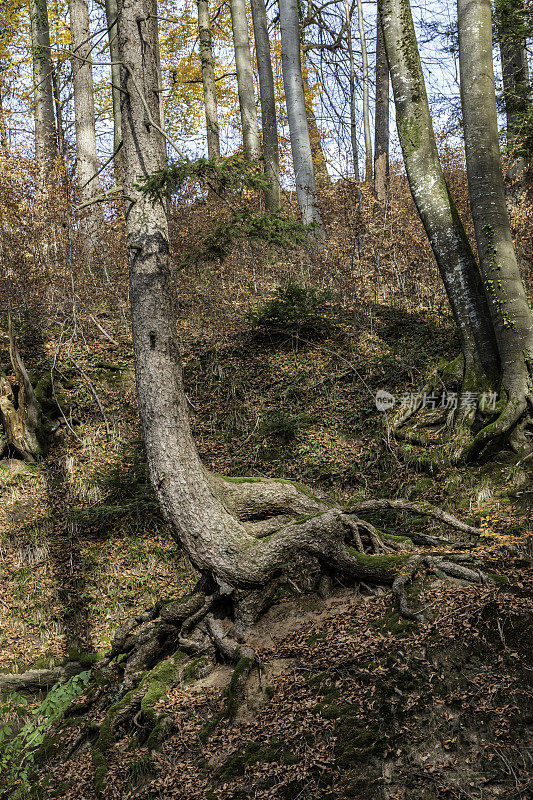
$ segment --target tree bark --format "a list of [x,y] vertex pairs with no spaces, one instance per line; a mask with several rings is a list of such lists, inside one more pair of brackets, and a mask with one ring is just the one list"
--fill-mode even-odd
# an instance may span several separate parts
[[466,156],[470,201],[482,274],[489,304],[490,315],[497,339],[501,363],[502,383],[501,389],[508,402],[504,410],[491,431],[481,431],[473,445],[475,450],[496,434],[509,432],[526,411],[530,414],[533,401],[533,317],[520,275],[511,235],[501,166],[492,52],[491,0],[458,0],[459,44],[459,59]]
[[[157,129],[146,118],[156,116],[157,96],[144,88],[151,83],[156,60],[146,23],[146,0],[118,0],[118,22],[122,83],[122,110],[125,164],[125,211],[137,396],[149,472],[158,501],[175,535],[202,576],[194,594],[162,608],[160,603],[120,628],[105,662],[127,651],[124,685],[127,689],[139,682],[143,669],[161,657],[169,624],[178,626],[177,645],[202,653],[203,643],[189,634],[203,618],[224,656],[239,650],[220,641],[224,636],[215,618],[206,617],[217,601],[219,614],[227,614],[231,603],[234,622],[244,629],[272,596],[278,580],[291,573],[300,554],[312,569],[315,565],[352,578],[394,585],[410,555],[399,552],[375,559],[363,552],[362,534],[375,554],[382,546],[376,530],[349,511],[343,512],[336,504],[320,499],[292,482],[249,478],[234,480],[208,474],[201,462],[191,436],[180,364],[177,326],[176,279],[171,273],[167,216],[164,201],[154,201],[139,189],[139,177],[148,177],[162,168]],[[424,513],[435,516],[434,510],[424,505]],[[264,528],[268,517],[275,528]],[[463,569],[479,581],[479,574]],[[457,575],[457,564],[448,565]],[[132,632],[140,626],[137,639]],[[156,626],[166,624],[165,632]]]
[[[155,93],[157,99],[158,113],[154,118],[163,132],[166,124],[165,115],[165,109],[163,89],[163,83],[160,54],[159,39],[158,0],[151,0],[149,7],[149,15],[147,19],[147,33],[149,33],[147,40],[154,54],[155,64],[151,85],[147,85],[147,89]],[[165,136],[161,134],[159,137],[159,144],[161,152],[161,161],[164,166],[168,166],[167,142]]]
[[35,154],[41,187],[45,185],[58,154],[54,112],[54,105],[52,83],[52,71],[50,37],[47,4],[46,0],[30,0],[30,10],[35,114]]
[[270,188],[265,194],[267,209],[276,211],[280,206],[279,154],[274,82],[268,31],[268,23],[265,4],[264,0],[251,0],[251,5],[259,80],[262,123],[263,147],[263,154],[265,165],[265,173],[270,182]]
[[197,0],[198,14],[199,46],[201,65],[205,112],[208,153],[209,158],[220,159],[220,143],[218,113],[217,102],[211,27],[209,13],[209,0]]
[[301,52],[302,76],[304,88],[304,93],[307,123],[309,134],[316,185],[321,186],[329,186],[331,183],[323,148],[321,135],[317,123],[313,102],[312,94],[309,82],[309,74],[305,51],[302,47]]
[[526,45],[527,41],[524,20],[526,9],[523,0],[495,0],[496,30],[500,48],[504,99],[507,127],[507,144],[511,160],[508,176],[510,180],[517,178],[520,183],[525,169],[530,164],[533,154],[533,133],[528,129],[527,120],[531,112],[532,94]]
[[349,0],[345,0],[345,8],[347,32],[347,44],[350,68],[349,84],[350,106],[350,136],[352,155],[353,172],[355,180],[359,183],[360,177],[357,137],[356,116],[356,108],[357,104],[355,90],[355,65],[352,36],[352,14]]
[[118,41],[117,24],[117,0],[106,0],[105,5],[107,26],[108,26],[109,49],[111,64],[111,82],[113,117],[113,146],[115,155],[114,160],[114,167],[115,179],[117,186],[123,185],[124,178],[123,155],[121,151],[122,143],[122,126],[120,106],[120,71]]
[[245,0],[230,0],[230,5],[237,77],[240,111],[243,136],[243,147],[245,158],[252,160],[259,158],[261,154],[259,129],[255,97],[248,28]]
[[389,167],[389,70],[380,17],[378,12],[376,24],[376,56],[375,77],[376,87],[374,165],[374,188],[379,202],[385,202],[388,195]]
[[11,449],[26,461],[33,462],[41,453],[41,447],[37,436],[37,432],[41,418],[41,411],[25,366],[17,347],[12,325],[11,315],[8,319],[9,351],[10,359],[15,378],[16,391],[4,375],[0,376],[0,421],[5,435],[2,439],[0,450]]
[[439,160],[412,17],[408,0],[380,0],[379,5],[396,109],[397,128],[411,191],[436,259],[458,330],[467,368],[473,369],[479,361],[488,375],[498,375],[498,354],[476,263],[470,245],[444,178]]
[[53,67],[52,77],[53,93],[54,99],[58,146],[58,153],[61,159],[64,161],[66,154],[66,148],[61,100],[60,85],[57,65]]
[[365,147],[365,181],[372,181],[373,169],[372,142],[371,140],[369,101],[369,69],[365,30],[364,29],[364,22],[362,0],[357,0],[358,22],[359,33],[361,45],[363,70],[362,69],[363,91],[363,116]]
[[[82,203],[89,203],[102,193],[101,185],[98,174],[98,164],[95,125],[94,92],[92,70],[91,46],[88,4],[87,0],[69,0],[72,57],[71,61],[73,78],[76,139],[76,156],[80,198]],[[98,203],[89,207],[86,217],[89,246],[94,249],[96,245],[96,235],[103,219],[101,207]]]
[[282,68],[294,170],[298,202],[304,224],[315,223],[318,238],[324,238],[324,230],[318,205],[311,147],[307,119],[300,49],[298,9],[296,0],[279,0],[282,55]]
[[2,91],[0,91],[0,148],[2,156],[6,158],[9,154],[9,146],[5,112],[4,113]]

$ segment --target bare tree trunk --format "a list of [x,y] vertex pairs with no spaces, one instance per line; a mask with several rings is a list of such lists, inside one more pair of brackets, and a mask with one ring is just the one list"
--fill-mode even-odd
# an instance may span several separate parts
[[318,127],[314,109],[311,89],[309,83],[308,67],[305,52],[302,47],[301,54],[302,75],[303,81],[307,123],[308,127],[313,163],[316,184],[323,187],[331,185],[331,179],[327,168],[327,164],[323,149],[321,136]]
[[39,179],[42,186],[45,184],[58,154],[54,112],[54,105],[52,83],[52,70],[49,25],[46,0],[30,0],[30,10],[35,111],[35,154],[39,172]]
[[[126,223],[137,396],[150,476],[157,498],[174,534],[202,576],[193,594],[161,609],[160,604],[119,628],[105,663],[126,650],[123,689],[139,685],[143,670],[157,662],[171,643],[196,653],[212,650],[211,635],[225,658],[239,659],[243,655],[253,665],[254,652],[244,644],[240,646],[221,628],[217,636],[215,616],[231,618],[237,633],[244,633],[268,604],[281,580],[289,578],[296,563],[309,562],[309,571],[333,571],[352,579],[391,584],[401,603],[404,599],[395,579],[409,580],[401,571],[410,557],[407,552],[374,558],[364,551],[363,535],[372,555],[387,551],[374,528],[356,517],[355,511],[343,512],[339,506],[321,500],[291,482],[253,479],[226,480],[209,474],[201,463],[191,435],[180,367],[175,276],[171,274],[167,217],[164,202],[154,201],[139,190],[139,177],[148,177],[161,168],[161,153],[155,128],[146,119],[155,115],[158,99],[147,90],[156,63],[146,23],[146,0],[118,0],[119,43],[122,66],[122,110],[125,165]],[[425,507],[422,513],[448,520],[468,533],[476,531],[441,511]],[[395,501],[380,500],[377,506],[362,504],[364,508],[396,508]],[[480,575],[464,567],[462,573],[479,582]],[[131,633],[142,624],[142,638],[132,640]],[[421,504],[402,504],[402,508],[418,512]],[[445,561],[428,562],[428,566],[441,568]],[[197,627],[204,619],[208,630]],[[453,563],[453,575],[460,569]],[[302,98],[301,115],[305,121]]]
[[[162,73],[161,66],[159,40],[158,0],[151,0],[149,20],[148,19],[147,28],[150,32],[150,40],[155,58],[155,68],[152,86],[147,87],[156,94],[158,105],[158,115],[153,118],[157,120],[160,127],[164,132],[166,123]],[[164,136],[160,134],[159,141],[162,163],[165,167],[168,163],[167,143]]]
[[220,141],[214,63],[211,29],[208,0],[197,0],[198,12],[199,45],[205,110],[208,153],[208,158],[220,159]]
[[361,43],[363,72],[362,76],[363,82],[363,115],[365,146],[365,181],[372,181],[373,165],[372,146],[370,126],[369,95],[369,70],[363,12],[362,0],[357,0],[358,20],[359,34]]
[[384,43],[382,26],[379,14],[377,14],[376,57],[375,77],[376,87],[375,118],[374,174],[374,187],[378,200],[385,203],[388,193],[389,167],[389,71],[387,57]]
[[450,194],[440,165],[410,7],[406,0],[380,0],[379,6],[395,101],[397,127],[411,192],[432,247],[459,333],[467,370],[475,369],[479,360],[488,375],[498,375],[498,355],[476,264],[469,242]]
[[347,40],[350,68],[349,88],[350,100],[350,135],[352,154],[353,171],[355,180],[359,182],[360,176],[357,139],[356,116],[355,72],[355,65],[352,36],[352,16],[350,0],[345,0],[345,5],[347,32]]
[[311,147],[307,120],[300,50],[298,9],[296,0],[279,0],[282,55],[282,67],[294,170],[298,201],[304,224],[315,224],[318,237],[324,238],[324,230],[318,205]]
[[120,149],[122,145],[122,126],[120,106],[120,73],[117,24],[117,0],[106,0],[105,4],[107,27],[108,25],[109,49],[111,64],[111,80],[113,115],[113,127],[114,137],[113,146],[115,154],[114,161],[114,167],[115,179],[117,186],[122,186],[124,178],[123,155]]
[[[89,23],[88,0],[69,0],[72,56],[71,60],[74,89],[74,107],[75,115],[77,170],[81,203],[89,203],[102,192],[98,173],[98,164],[95,125],[94,92],[92,72],[91,44]],[[90,252],[94,252],[97,246],[97,235],[103,219],[101,205],[93,204],[87,210],[85,214],[86,243]]]
[[272,210],[278,210],[281,204],[280,196],[278,133],[277,126],[274,83],[268,31],[268,23],[265,4],[264,0],[251,0],[251,4],[259,79],[262,123],[263,147],[263,155],[265,163],[265,173],[270,182],[270,189],[265,193],[267,209]]
[[0,91],[0,149],[3,156],[7,157],[9,153],[9,147],[7,130],[6,119],[3,104],[2,91]]
[[518,178],[520,184],[525,169],[531,161],[533,154],[533,133],[527,130],[527,119],[531,108],[532,98],[526,42],[523,20],[526,10],[523,0],[496,0],[495,4],[497,34],[500,48],[503,84],[503,94],[505,106],[507,126],[507,145],[510,152],[511,162],[508,176],[510,180]]
[[41,418],[41,411],[25,366],[17,347],[10,314],[8,318],[9,352],[12,368],[15,376],[16,392],[4,375],[0,375],[0,421],[4,436],[0,434],[0,458],[5,449],[14,450],[17,455],[30,462],[34,461],[41,452],[41,447],[37,437],[37,433]]
[[254,85],[246,11],[245,0],[230,0],[230,5],[237,77],[239,100],[243,138],[243,147],[245,158],[252,160],[259,158],[261,154],[259,129],[254,89]]
[[519,271],[510,230],[501,165],[493,67],[491,11],[490,0],[458,0],[460,79],[470,201],[482,274],[489,303],[490,314],[497,339],[502,371],[502,392],[508,403],[497,421],[480,432],[472,445],[476,453],[489,439],[508,434],[526,412],[530,415],[533,402],[533,318]]
[[60,91],[59,78],[57,65],[53,67],[52,78],[53,92],[54,98],[56,123],[58,143],[58,151],[60,158],[64,161],[66,154],[66,150],[62,110]]

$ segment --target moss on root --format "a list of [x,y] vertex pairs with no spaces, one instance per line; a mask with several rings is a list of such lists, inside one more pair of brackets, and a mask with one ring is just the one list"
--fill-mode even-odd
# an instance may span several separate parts
[[393,571],[402,564],[406,562],[410,556],[410,554],[400,555],[402,554],[392,554],[378,555],[361,553],[353,548],[348,547],[347,549],[350,555],[363,566],[372,567],[385,570],[389,569]]
[[234,721],[242,702],[244,687],[253,664],[253,659],[244,657],[239,659],[231,678],[227,691],[227,715],[230,721]]

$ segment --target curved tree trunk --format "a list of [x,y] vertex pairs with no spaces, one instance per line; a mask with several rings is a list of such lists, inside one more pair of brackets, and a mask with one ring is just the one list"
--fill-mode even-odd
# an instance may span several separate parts
[[388,195],[389,169],[389,70],[380,17],[378,12],[376,20],[376,55],[375,78],[376,86],[375,119],[374,175],[374,187],[378,201],[385,202]]
[[198,14],[199,46],[205,109],[208,158],[220,159],[220,141],[216,89],[211,29],[208,0],[197,0]]
[[[122,101],[126,191],[126,221],[137,396],[150,476],[161,508],[193,564],[203,575],[202,589],[165,616],[181,623],[193,613],[200,620],[218,598],[235,606],[235,618],[245,625],[270,596],[266,587],[296,567],[298,553],[316,566],[358,579],[392,584],[409,557],[404,553],[374,560],[363,552],[362,530],[374,547],[382,547],[377,530],[355,517],[355,508],[345,513],[336,505],[316,497],[289,481],[242,479],[234,482],[210,475],[203,467],[191,436],[181,374],[176,317],[175,280],[170,268],[168,228],[165,203],[153,201],[139,191],[138,180],[160,170],[161,162],[156,130],[146,123],[146,112],[137,89],[152,72],[147,56],[155,57],[147,45],[149,33],[142,22],[147,0],[119,0],[119,38],[122,66]],[[150,641],[143,639],[144,651],[135,654],[126,672],[134,672],[142,658],[153,658],[161,649],[156,631]],[[157,98],[152,94],[146,96],[151,115],[155,113]],[[111,655],[121,652],[121,633]],[[435,516],[435,511],[424,506],[423,512]],[[153,615],[141,615],[143,620],[153,619]]]
[[359,33],[361,45],[363,70],[362,72],[363,88],[363,116],[365,147],[365,181],[372,181],[373,169],[372,142],[370,128],[369,79],[369,69],[365,30],[364,29],[364,22],[362,0],[357,0],[358,22]]
[[252,68],[249,37],[245,0],[230,0],[230,5],[237,77],[239,100],[243,138],[243,144],[244,154],[247,159],[253,160],[259,158],[261,154],[259,129],[255,99],[253,73]]
[[[89,203],[102,193],[99,179],[95,125],[95,114],[88,4],[87,0],[69,0],[71,40],[71,49],[73,53],[71,60],[73,78],[76,139],[76,156],[80,198],[83,203]],[[90,251],[96,248],[96,236],[103,218],[100,204],[92,204],[86,213],[87,233],[87,241]]]
[[114,159],[114,167],[115,179],[117,186],[123,186],[124,177],[123,156],[121,151],[122,143],[122,127],[120,105],[120,71],[118,42],[117,23],[117,0],[105,0],[106,19],[108,28],[109,49],[111,64],[111,81],[112,97],[113,119],[113,144],[115,156]]
[[509,223],[501,165],[492,54],[491,0],[458,0],[460,78],[469,192],[482,274],[489,302],[489,309],[497,340],[501,363],[502,391],[508,402],[498,420],[479,433],[472,446],[476,453],[489,439],[497,438],[498,434],[507,434],[526,412],[531,415],[533,403],[533,318],[517,263]]
[[510,180],[518,179],[519,183],[523,183],[523,173],[531,161],[533,154],[533,134],[527,130],[527,119],[531,109],[532,91],[530,80],[524,20],[526,9],[523,0],[496,0],[495,4],[497,35],[500,49],[503,85],[503,95],[505,107],[507,127],[507,141],[511,162],[508,176]]
[[487,312],[487,306],[474,256],[446,183],[439,160],[411,12],[407,0],[380,0],[379,6],[396,107],[397,128],[410,187],[416,205],[433,250],[459,332],[461,344],[467,367],[472,368],[480,362],[488,376],[497,376],[499,367],[497,350]]
[[264,0],[251,0],[251,3],[259,80],[262,122],[263,146],[263,153],[265,164],[265,172],[270,182],[270,189],[265,193],[268,210],[278,210],[280,205],[279,154],[274,83],[268,31],[268,23],[265,4]]
[[298,202],[304,224],[315,224],[318,237],[323,239],[324,231],[318,204],[311,146],[307,121],[300,49],[298,9],[296,0],[279,0],[282,56],[282,68],[294,170]]
[[35,154],[41,186],[45,184],[58,154],[54,112],[54,104],[52,82],[52,71],[50,37],[47,4],[46,0],[30,0],[30,9],[33,73],[35,105]]

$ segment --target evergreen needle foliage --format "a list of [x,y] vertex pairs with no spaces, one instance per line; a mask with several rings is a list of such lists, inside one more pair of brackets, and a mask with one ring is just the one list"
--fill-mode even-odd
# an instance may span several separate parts
[[178,266],[205,261],[223,260],[234,243],[238,241],[263,242],[270,246],[287,247],[304,244],[313,225],[307,226],[280,210],[261,213],[253,212],[246,202],[246,191],[266,191],[270,184],[263,171],[262,160],[248,161],[240,155],[232,155],[219,160],[215,159],[201,158],[193,161],[184,159],[139,181],[138,186],[140,191],[155,201],[182,193],[187,188],[196,187],[202,192],[213,192],[224,199],[230,212],[229,218],[214,221],[211,232],[206,236],[200,236],[199,244],[188,248]]

